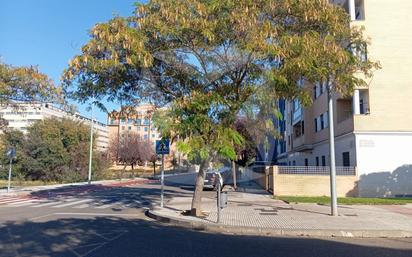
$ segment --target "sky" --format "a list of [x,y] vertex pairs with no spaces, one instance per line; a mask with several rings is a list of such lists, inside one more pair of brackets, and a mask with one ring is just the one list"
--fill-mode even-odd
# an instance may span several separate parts
[[[80,47],[89,40],[88,32],[96,23],[105,22],[115,15],[124,16],[131,15],[134,9],[134,3],[138,0],[0,0],[0,57],[2,62],[13,65],[38,65],[40,71],[46,74],[58,84],[62,72],[67,66],[70,59],[75,55],[80,53]],[[106,114],[100,111],[95,112],[95,118],[102,122],[106,123]],[[87,105],[78,105],[81,114],[90,117],[90,112],[86,111]],[[118,108],[117,104],[109,103],[105,105],[109,110]]]

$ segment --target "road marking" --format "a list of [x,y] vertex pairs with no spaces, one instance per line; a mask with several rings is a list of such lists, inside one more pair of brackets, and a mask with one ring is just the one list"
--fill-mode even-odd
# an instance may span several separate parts
[[104,209],[109,208],[113,206],[118,205],[118,203],[122,203],[120,202],[108,202],[108,204],[105,204],[95,207],[97,209]]
[[70,215],[87,216],[117,216],[134,217],[138,217],[138,215],[136,214],[128,214],[110,213],[76,213],[64,212],[62,213],[52,213],[55,215]]
[[60,200],[49,202],[48,202],[41,204],[33,206],[30,206],[34,208],[35,208],[48,206],[58,204],[69,202],[76,200],[78,199],[74,198],[70,198],[68,199],[63,200],[65,201]]
[[1,201],[0,200],[0,204],[7,204],[11,203],[25,200],[29,199],[31,198],[9,198],[9,199]]
[[18,207],[32,205],[38,203],[39,200],[35,199],[31,200],[29,200],[8,204],[8,206],[13,207]]
[[54,208],[60,208],[69,206],[78,204],[83,203],[90,202],[94,200],[95,199],[84,199],[82,200],[76,201],[62,204],[54,206],[51,207]]
[[89,207],[92,205],[85,203],[87,204],[83,204],[78,206],[74,206],[73,208],[79,208],[80,209]]

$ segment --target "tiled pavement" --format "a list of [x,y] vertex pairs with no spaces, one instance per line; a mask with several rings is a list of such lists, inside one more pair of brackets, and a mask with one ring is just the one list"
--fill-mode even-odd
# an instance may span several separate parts
[[[281,201],[272,199],[271,195],[242,192],[229,192],[228,195],[229,202],[227,207],[221,211],[221,221],[219,225],[223,225],[237,227],[245,227],[283,229],[299,229],[322,230],[334,229],[341,230],[395,230],[412,232],[412,205],[398,206],[365,206],[358,205],[346,206],[342,205],[338,207],[339,213],[339,217],[334,217],[330,216],[330,207],[314,204],[287,204]],[[191,198],[185,197],[174,198],[167,202],[164,209],[155,209],[156,213],[168,217],[190,222],[198,222],[206,224],[216,224],[217,218],[217,214],[216,199],[208,198],[203,199],[203,209],[208,215],[203,219],[181,215],[181,211],[190,209]]]

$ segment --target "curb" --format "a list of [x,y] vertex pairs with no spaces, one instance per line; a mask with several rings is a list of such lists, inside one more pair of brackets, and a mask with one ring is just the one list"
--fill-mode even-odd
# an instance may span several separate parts
[[198,231],[203,231],[221,233],[257,236],[296,236],[319,237],[336,237],[359,238],[412,238],[412,231],[396,230],[355,230],[323,229],[285,229],[263,228],[257,227],[235,226],[213,224],[213,223],[210,224],[198,221],[190,221],[161,214],[154,210],[148,210],[144,213],[149,217],[160,222],[165,223]]

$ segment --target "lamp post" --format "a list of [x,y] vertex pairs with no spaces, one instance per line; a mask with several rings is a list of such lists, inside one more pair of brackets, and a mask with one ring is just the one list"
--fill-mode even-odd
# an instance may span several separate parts
[[91,184],[91,180],[92,164],[93,145],[93,129],[94,125],[93,118],[93,104],[92,102],[91,109],[91,117],[90,134],[90,140],[89,157],[89,163],[88,178],[88,182],[89,186]]
[[330,182],[331,204],[331,215],[334,216],[338,216],[337,204],[336,183],[336,174],[335,157],[335,153],[334,130],[334,115],[333,98],[333,94],[332,85],[329,81],[327,86],[328,90],[328,102],[329,130],[329,134],[330,164]]

